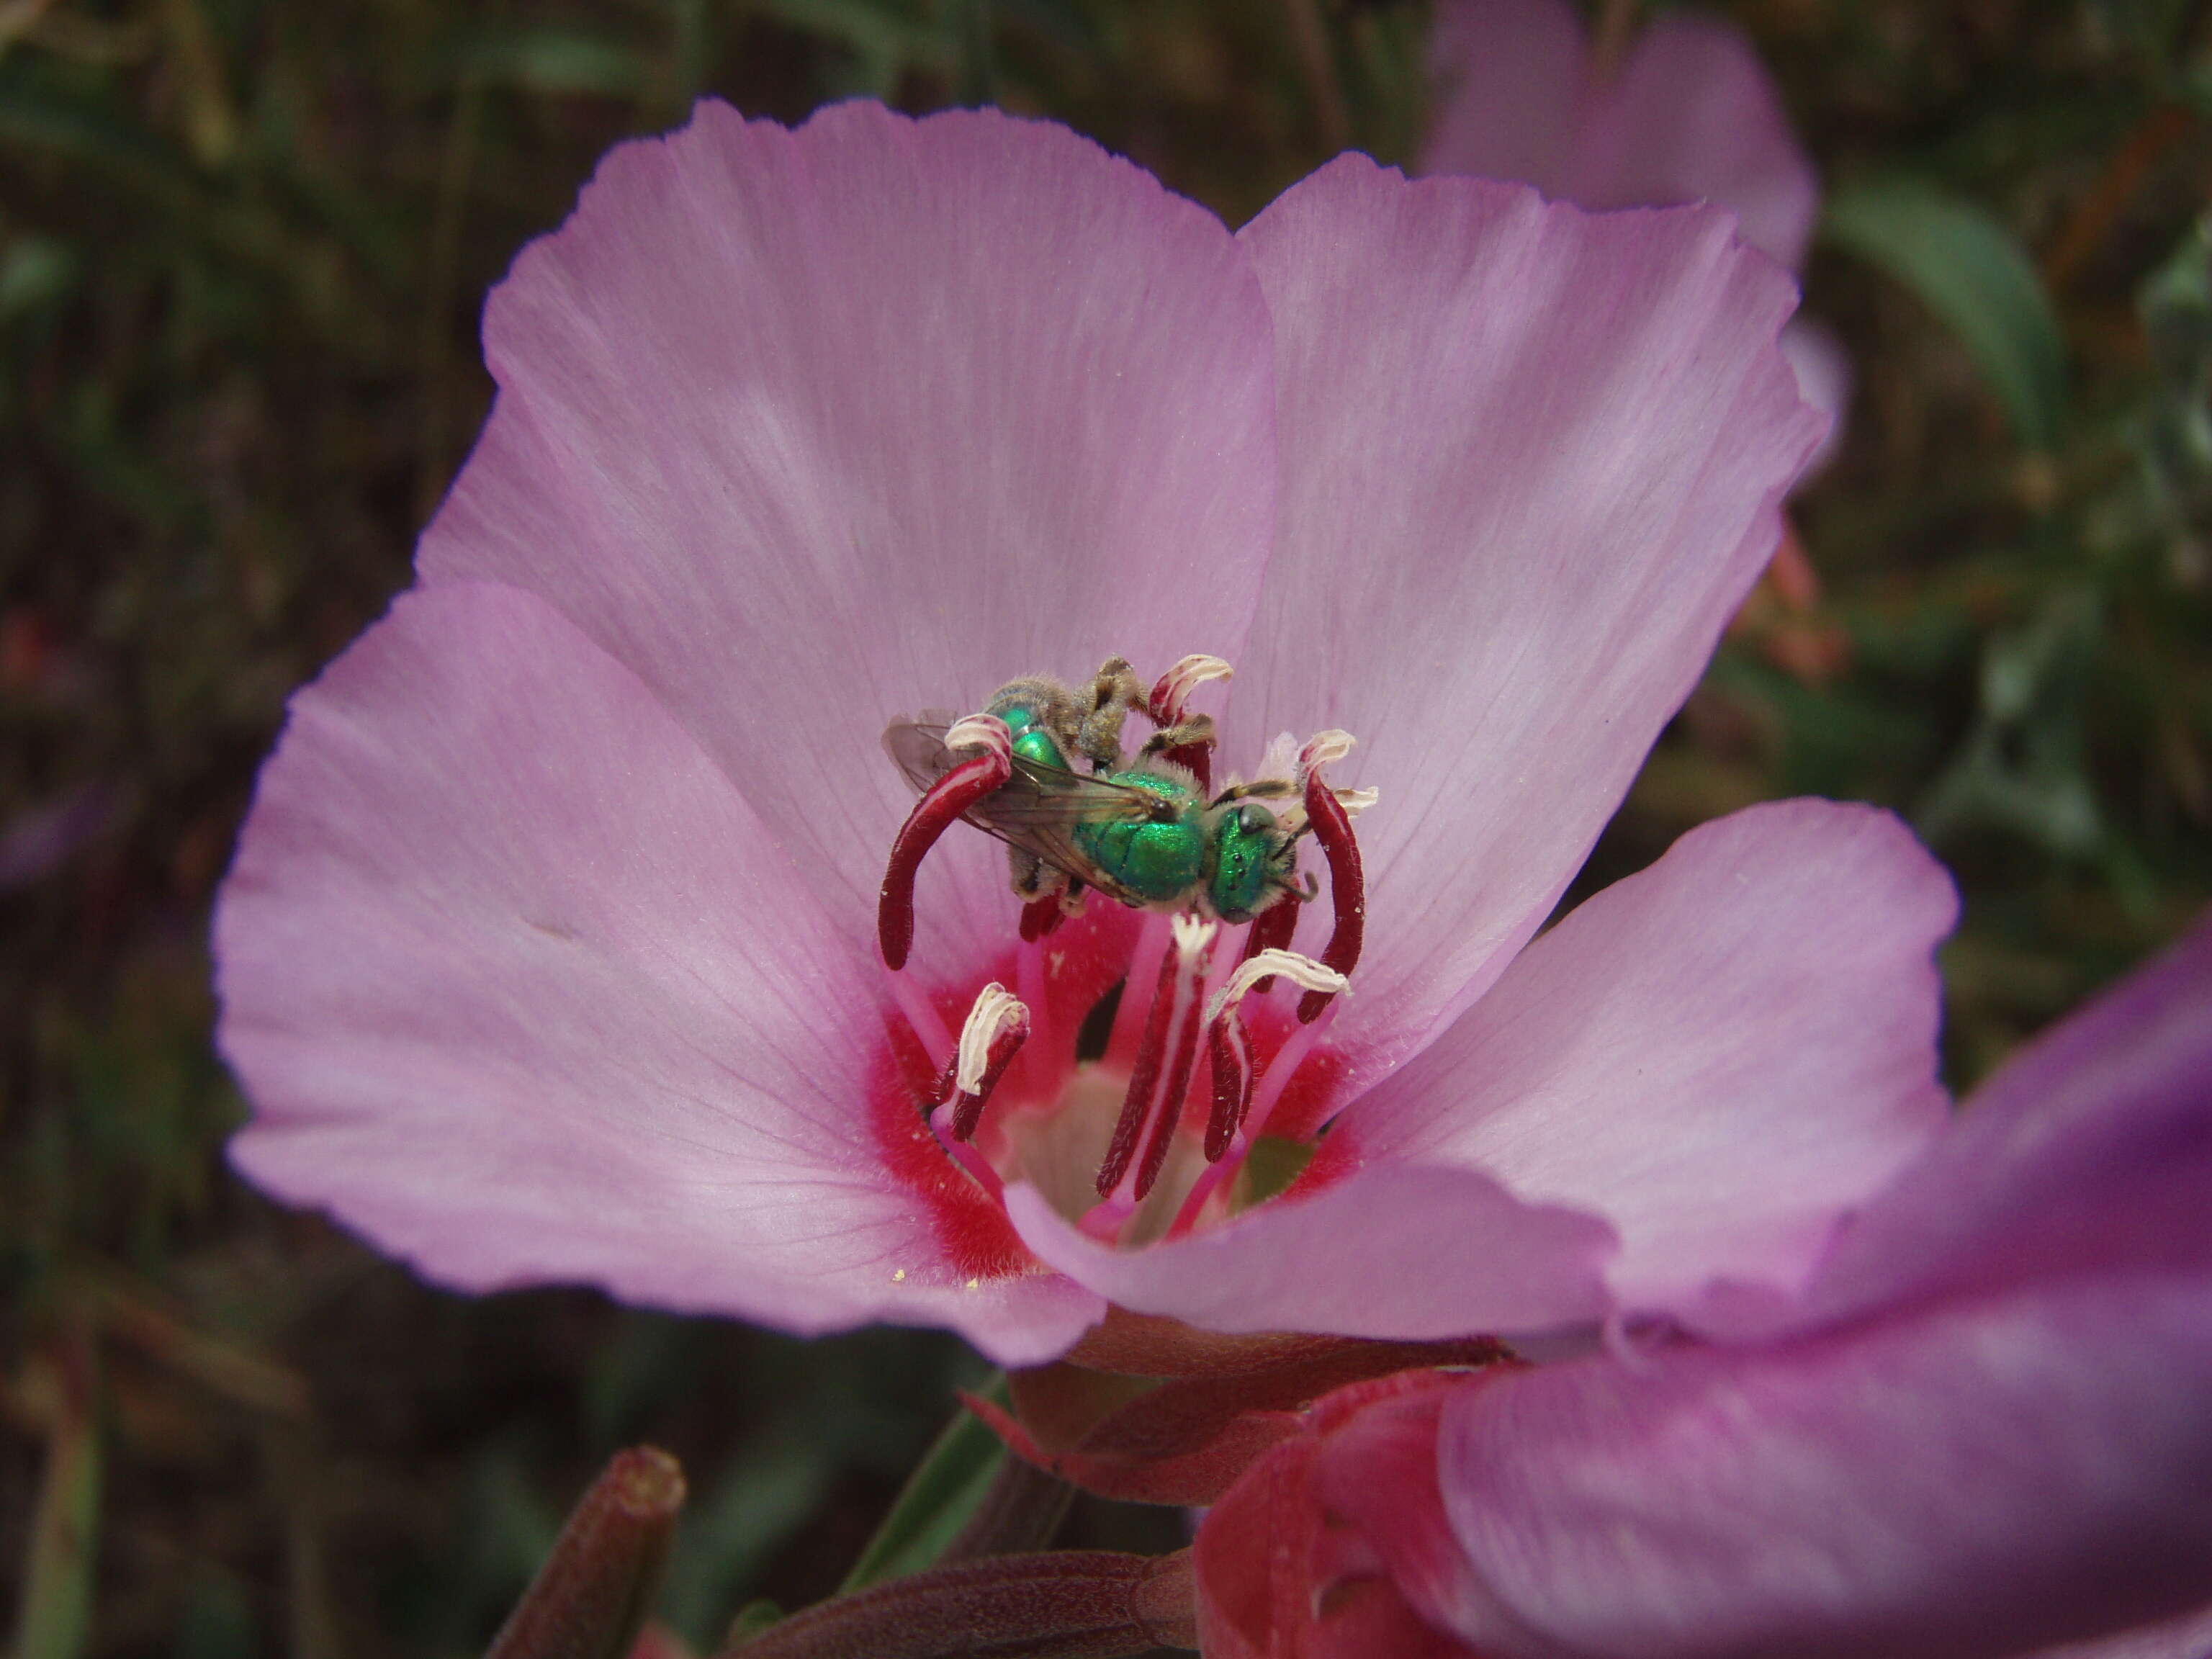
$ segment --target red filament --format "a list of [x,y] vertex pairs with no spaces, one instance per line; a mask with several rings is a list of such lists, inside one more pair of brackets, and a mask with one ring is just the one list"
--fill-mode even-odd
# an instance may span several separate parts
[[[988,1048],[984,1071],[975,1092],[958,1092],[949,1127],[952,1139],[962,1143],[972,1139],[988,1100],[1029,1036],[1029,1022],[1025,1019],[1010,1024],[994,1038]],[[957,1054],[953,1064],[957,1071]]]
[[[1298,907],[1297,900],[1286,894],[1254,920],[1248,928],[1240,962],[1248,961],[1265,949],[1287,949],[1296,929]],[[1264,996],[1273,987],[1275,976],[1268,975],[1253,982],[1252,992]]]
[[[1327,858],[1330,871],[1334,926],[1331,937],[1320,959],[1323,965],[1348,977],[1358,959],[1364,940],[1364,903],[1363,866],[1348,813],[1323,781],[1317,765],[1306,769],[1304,793],[1309,823]],[[1300,1000],[1297,1014],[1300,1023],[1311,1024],[1326,1007],[1334,993],[1310,990]]]
[[1164,955],[1152,1005],[1119,1119],[1096,1181],[1100,1198],[1109,1197],[1119,1185],[1134,1156],[1159,1075],[1176,997],[1180,953],[1171,945]]
[[1134,1196],[1141,1203],[1157,1182],[1178,1125],[1183,1102],[1188,1093],[1197,1052],[1200,1011],[1194,1006],[1197,986],[1191,987],[1193,1005],[1185,1011],[1176,1035],[1174,1062],[1159,1109],[1152,1115],[1152,1129],[1135,1182]]
[[911,951],[914,928],[914,885],[921,862],[947,828],[1011,777],[1011,761],[1006,754],[987,750],[948,769],[917,801],[896,837],[879,894],[878,921],[879,947],[885,964],[895,972],[903,968]]
[[1218,1163],[1226,1153],[1249,1108],[1255,1079],[1249,1036],[1241,1016],[1231,1007],[1208,1026],[1208,1042],[1212,1077],[1212,1103],[1205,1139],[1205,1158],[1209,1164]]

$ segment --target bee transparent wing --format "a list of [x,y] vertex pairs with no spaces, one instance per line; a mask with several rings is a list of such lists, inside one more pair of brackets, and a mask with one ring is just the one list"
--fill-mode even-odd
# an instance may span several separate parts
[[[1158,799],[1150,793],[1100,778],[1040,766],[1017,757],[1010,780],[965,814],[967,820],[997,838],[1118,899],[1129,896],[1076,848],[1069,834],[1077,824],[1143,819],[1150,816]],[[933,714],[921,720],[894,721],[882,739],[887,753],[919,793],[931,787],[961,759],[943,741],[953,721]]]
[[1116,899],[1141,903],[1076,848],[1072,833],[1079,825],[1149,818],[1158,798],[1146,792],[1098,778],[1037,766],[1017,758],[1014,776],[971,811],[969,818],[991,834]]
[[915,720],[899,720],[887,727],[881,740],[886,752],[918,793],[926,792],[957,763],[959,759],[943,741],[953,719],[933,709]]

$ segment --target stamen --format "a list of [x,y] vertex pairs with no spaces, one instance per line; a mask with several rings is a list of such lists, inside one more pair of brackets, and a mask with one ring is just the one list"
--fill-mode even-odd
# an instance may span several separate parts
[[1346,978],[1321,963],[1291,951],[1270,948],[1242,961],[1208,1004],[1206,1016],[1214,1084],[1213,1103],[1206,1135],[1206,1158],[1212,1164],[1222,1158],[1244,1120],[1252,1101],[1253,1073],[1249,1038],[1237,1006],[1245,995],[1268,985],[1278,973],[1305,990],[1334,994],[1346,988]]
[[[1188,698],[1203,684],[1232,678],[1233,669],[1224,659],[1195,653],[1181,659],[1155,683],[1148,696],[1146,712],[1157,729],[1165,730],[1183,722]],[[1213,741],[1210,730],[1202,741],[1182,744],[1164,750],[1164,758],[1192,771],[1200,794],[1211,794]]]
[[[1248,1084],[1237,1109],[1240,1121],[1229,1133],[1223,1152],[1214,1154],[1215,1125],[1209,1121],[1207,1156],[1210,1162],[1187,1194],[1166,1236],[1177,1238],[1191,1232],[1214,1193],[1235,1176],[1294,1074],[1332,1024],[1333,1001],[1316,1023],[1296,1026],[1255,1083]],[[1218,1033],[1224,1024],[1235,1027],[1236,1039],[1223,1036],[1216,1040],[1225,1042],[1243,1037],[1241,1017],[1232,1008],[1211,1030]],[[1216,1113],[1221,1112],[1220,1073],[1217,1070]]]
[[1349,988],[1347,976],[1323,963],[1285,949],[1269,948],[1243,960],[1208,1003],[1206,1013],[1209,1024],[1234,1015],[1236,1005],[1248,994],[1261,988],[1262,982],[1279,974],[1305,990],[1333,996]]
[[1182,718],[1184,706],[1191,694],[1200,685],[1213,681],[1226,681],[1233,678],[1233,669],[1226,660],[1212,655],[1194,653],[1181,659],[1156,682],[1149,694],[1147,712],[1156,727],[1171,726]]
[[1332,793],[1350,817],[1355,818],[1361,813],[1375,805],[1379,798],[1379,790],[1371,787],[1359,789],[1334,788]]
[[[1012,763],[1012,732],[1000,716],[986,713],[966,715],[948,728],[944,740],[945,748],[956,753],[972,749],[1002,754]],[[1353,741],[1345,733],[1322,733],[1322,737],[1343,738],[1346,753]],[[1310,742],[1320,743],[1319,736]]]
[[878,924],[879,945],[885,965],[896,973],[904,969],[913,942],[915,879],[923,858],[948,827],[1012,776],[1012,738],[1006,725],[994,715],[976,715],[961,720],[947,732],[946,745],[956,751],[973,749],[979,752],[947,770],[917,801],[896,838],[879,894]]
[[1149,1022],[1151,998],[1145,988],[1152,985],[1168,957],[1173,932],[1169,918],[1155,912],[1142,920],[1124,989],[1115,1018],[1105,1057],[1113,1065],[1133,1066]]
[[[1353,741],[1347,733],[1331,730],[1310,738],[1301,754],[1304,797],[1309,823],[1328,860],[1334,928],[1320,960],[1340,975],[1348,975],[1358,963],[1364,940],[1364,906],[1363,864],[1346,806],[1322,780],[1321,768],[1348,754]],[[1328,1005],[1333,992],[1310,988],[1298,1005],[1297,1019],[1310,1025]]]
[[993,981],[980,993],[963,1026],[943,1103],[952,1105],[949,1130],[954,1141],[971,1140],[986,1104],[1030,1031],[1029,1008],[1002,986]]
[[1162,1108],[1153,1115],[1151,1135],[1135,1180],[1134,1198],[1140,1202],[1147,1197],[1157,1182],[1176,1130],[1194,1067],[1200,1024],[1193,1012],[1186,1012],[1176,1031],[1174,1062],[1162,1099]]
[[929,1121],[933,1133],[945,1153],[974,1179],[994,1200],[1004,1204],[1004,1181],[975,1146],[955,1139],[951,1133],[952,1120],[956,1111],[955,1103],[948,1101],[932,1112]]
[[[1291,896],[1283,896],[1256,917],[1248,927],[1243,959],[1249,962],[1265,951],[1286,949],[1296,930],[1299,904]],[[1255,984],[1252,988],[1261,995],[1273,988],[1271,976]]]
[[1340,729],[1329,729],[1314,734],[1300,749],[1299,763],[1302,769],[1309,770],[1334,764],[1347,757],[1356,745],[1357,739],[1350,733]]
[[1097,1175],[1096,1187],[1101,1199],[1109,1199],[1118,1187],[1135,1152],[1165,1048],[1176,997],[1176,964],[1174,956],[1164,956],[1137,1059],[1106,1155]]
[[1253,1079],[1253,1066],[1249,1036],[1242,1018],[1232,1013],[1229,1018],[1219,1018],[1209,1023],[1208,1037],[1214,1094],[1204,1146],[1205,1158],[1209,1164],[1217,1164],[1227,1152],[1249,1108]]
[[[1152,1119],[1164,1065],[1170,1091],[1179,1083],[1187,1091],[1194,1056],[1200,983],[1204,954],[1218,931],[1218,924],[1188,915],[1176,915],[1171,924],[1173,949],[1162,960],[1149,1017],[1121,1114],[1096,1182],[1101,1199],[1111,1198],[1127,1172],[1147,1122]],[[1164,1158],[1164,1146],[1146,1147],[1146,1162],[1157,1177],[1158,1159]],[[1167,1097],[1168,1129],[1181,1109],[1182,1094],[1174,1092]],[[1149,1190],[1140,1170],[1139,1187]]]

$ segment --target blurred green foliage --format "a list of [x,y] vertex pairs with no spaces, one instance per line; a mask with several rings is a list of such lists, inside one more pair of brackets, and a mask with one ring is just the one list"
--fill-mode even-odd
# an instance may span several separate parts
[[[920,108],[987,100],[1070,121],[1237,222],[1342,146],[1411,161],[1425,118],[1423,5],[1390,0],[0,0],[0,1620],[22,1656],[467,1653],[483,1644],[596,1464],[618,1443],[652,1438],[684,1457],[695,1493],[664,1609],[691,1639],[707,1640],[754,1594],[796,1606],[832,1589],[976,1364],[949,1340],[886,1331],[812,1346],[553,1292],[466,1302],[429,1291],[313,1219],[276,1212],[222,1170],[219,1143],[241,1108],[207,1045],[206,907],[286,695],[380,611],[489,400],[473,335],[480,298],[526,238],[555,225],[609,143],[673,123],[706,91],[785,120],[851,94]],[[2212,184],[2212,39],[2195,0],[1744,0],[1725,7],[1773,63],[1832,193],[1807,300],[1849,347],[1860,381],[1845,447],[1793,511],[1823,592],[1809,611],[1757,599],[1600,848],[1586,885],[1642,865],[1686,826],[1758,798],[1806,791],[1882,800],[1911,815],[1960,873],[1966,920],[1949,952],[1951,1060],[1960,1082],[2183,927],[2212,887],[2212,245],[2200,222]],[[1077,1534],[1127,1546],[1146,1520],[1099,1508],[1078,1516]]]

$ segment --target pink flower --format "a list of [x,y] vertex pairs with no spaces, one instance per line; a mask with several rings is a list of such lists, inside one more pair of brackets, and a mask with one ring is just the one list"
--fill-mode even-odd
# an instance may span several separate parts
[[[1834,1218],[1886,1181],[1941,1120],[1931,947],[1954,914],[1948,880],[1886,814],[1810,801],[1766,805],[1709,825],[1529,945],[1775,543],[1779,500],[1820,431],[1772,343],[1793,301],[1789,280],[1704,208],[1595,217],[1511,185],[1403,179],[1348,156],[1297,185],[1240,234],[1067,131],[982,112],[911,121],[863,104],[830,108],[793,133],[708,103],[683,132],[617,149],[562,229],[524,252],[484,324],[499,398],[480,443],[419,549],[417,586],[295,701],[219,907],[222,1044],[257,1112],[233,1147],[240,1170],[460,1288],[583,1280],[630,1299],[816,1332],[877,1320],[950,1326],[1008,1364],[1058,1355],[1115,1304],[1208,1327],[1411,1338],[1542,1329],[1649,1314],[1696,1322],[1727,1286],[1796,1289]],[[1358,826],[1368,878],[1364,958],[1328,1015],[1301,1025],[1290,986],[1243,1001],[1259,1080],[1243,1143],[1207,1164],[1204,1069],[1181,1101],[1155,1193],[1099,1217],[1093,1181],[1134,1067],[1170,921],[1099,900],[1045,940],[1023,944],[998,844],[957,823],[921,871],[914,960],[896,975],[876,956],[877,888],[912,793],[878,746],[887,722],[933,705],[973,709],[1024,672],[1079,678],[1112,652],[1153,673],[1196,651],[1232,661],[1234,684],[1206,686],[1224,767],[1252,768],[1277,733],[1349,730],[1360,743],[1334,781],[1381,792]],[[954,1036],[993,982],[1024,1001],[1029,1034],[965,1151],[927,1123]],[[1289,1194],[1270,1202],[1237,1170],[1255,1139],[1298,1158],[1334,1125]],[[1102,1056],[1077,1042],[1123,978],[1133,983]],[[1234,960],[1234,933],[1191,947],[1211,989]],[[1310,956],[1329,929],[1327,902],[1305,906],[1297,944]]]
[[1713,1328],[1723,1339],[1472,1376],[1418,1372],[1341,1391],[1311,1410],[1306,1436],[1269,1452],[1208,1516],[1197,1549],[1208,1656],[1481,1654],[1486,1659],[1709,1659],[1769,1654],[1958,1659],[2197,1659],[2212,1648],[2212,924],[2175,951],[2033,1046],[1982,1090],[1929,1152],[1842,1229],[1800,1297],[1749,1296]]
[[[1528,181],[1551,198],[1601,210],[1708,200],[1736,214],[1744,239],[1794,270],[1802,266],[1819,210],[1819,178],[1791,129],[1780,94],[1748,40],[1728,24],[1689,12],[1668,13],[1642,30],[1615,65],[1596,62],[1576,9],[1568,0],[1441,0],[1431,58],[1439,99],[1422,171]],[[1807,400],[1832,417],[1829,435],[1812,465],[1825,459],[1838,438],[1850,390],[1850,366],[1838,341],[1821,325],[1800,318],[1781,339]]]

